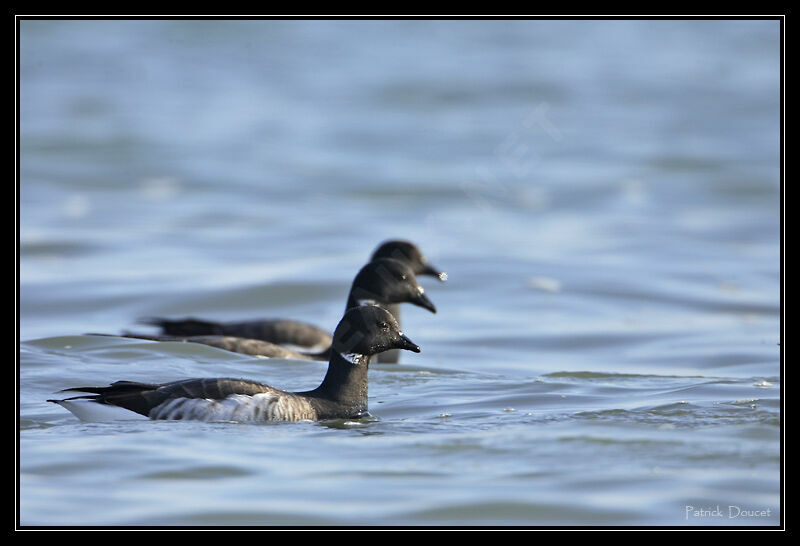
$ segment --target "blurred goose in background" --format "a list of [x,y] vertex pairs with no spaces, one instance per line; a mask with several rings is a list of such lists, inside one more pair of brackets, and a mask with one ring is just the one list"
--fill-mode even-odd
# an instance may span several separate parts
[[[440,271],[429,263],[418,247],[409,241],[399,240],[388,240],[379,245],[372,255],[371,260],[383,258],[393,258],[408,264],[416,275],[432,276],[437,278],[442,282],[447,281],[447,273]],[[400,350],[390,350],[377,355],[377,363],[398,363],[400,358]],[[402,323],[400,304],[390,303],[384,307],[394,316],[398,323]]]
[[[125,336],[166,341],[193,341],[240,353],[275,357],[326,360],[328,356],[327,349],[331,342],[331,335],[328,331],[310,323],[288,319],[261,319],[231,322],[216,322],[193,318],[171,320],[159,317],[143,319],[139,322],[161,328],[162,336],[129,335]],[[434,276],[444,283],[448,275],[430,264],[417,246],[410,242],[402,240],[389,240],[380,244],[372,254],[370,261],[390,259],[406,264],[414,275]],[[385,298],[373,298],[375,303],[389,310],[400,324],[400,303],[415,302],[403,299],[393,301]],[[400,351],[388,351],[378,356],[378,363],[398,363]],[[349,296],[348,307],[353,303]]]
[[[389,258],[379,258],[363,266],[353,281],[348,296],[345,310],[365,305],[377,305],[385,307],[402,303],[410,303],[436,313],[436,308],[419,284],[411,268],[405,263]],[[255,338],[256,335],[263,332],[263,321],[229,323],[236,326],[224,331],[240,332],[245,335],[149,335],[130,333],[123,334],[124,337],[162,341],[176,341],[200,343],[234,352],[266,357],[308,360],[328,360],[331,355],[331,336],[327,334],[329,342],[325,348],[317,351],[301,351],[288,348],[276,343]],[[279,324],[278,328],[287,329],[292,327],[285,322]],[[290,321],[294,324],[305,325],[296,321]]]

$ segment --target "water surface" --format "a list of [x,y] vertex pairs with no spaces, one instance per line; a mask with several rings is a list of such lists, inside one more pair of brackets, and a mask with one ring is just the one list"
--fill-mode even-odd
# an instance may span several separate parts
[[[19,353],[19,524],[26,526],[112,525],[391,526],[778,525],[781,515],[779,22],[760,21],[24,21],[20,23]],[[197,345],[84,335],[91,332],[153,331],[135,322],[142,316],[197,316],[224,320],[286,315],[333,329],[341,315],[351,279],[379,242],[392,236],[414,240],[450,280],[421,280],[439,313],[404,309],[404,332],[423,348],[398,364],[370,368],[370,420],[318,423],[82,422],[46,400],[61,388],[123,380],[160,381],[200,376],[248,377],[291,390],[310,389],[322,379],[325,364],[252,358]]]

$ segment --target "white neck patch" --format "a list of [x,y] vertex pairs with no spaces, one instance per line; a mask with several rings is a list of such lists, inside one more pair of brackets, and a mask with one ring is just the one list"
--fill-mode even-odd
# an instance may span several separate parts
[[340,353],[341,357],[348,362],[353,365],[358,365],[363,362],[366,358],[366,356],[361,354],[355,353]]

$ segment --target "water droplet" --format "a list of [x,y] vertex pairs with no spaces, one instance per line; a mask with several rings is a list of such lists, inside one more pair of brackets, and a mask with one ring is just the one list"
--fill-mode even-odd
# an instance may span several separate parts
[[528,280],[528,286],[542,291],[554,293],[556,292],[560,292],[561,288],[561,283],[556,279],[545,277],[533,277]]

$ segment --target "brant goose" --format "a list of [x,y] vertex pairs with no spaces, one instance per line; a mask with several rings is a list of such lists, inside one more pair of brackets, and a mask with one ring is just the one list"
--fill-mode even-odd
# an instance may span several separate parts
[[391,258],[408,264],[412,269],[416,275],[434,276],[443,282],[447,280],[447,274],[430,265],[425,257],[417,246],[410,242],[402,240],[389,240],[380,244],[373,253],[370,259],[373,260],[381,258]]
[[[127,331],[117,335],[121,337],[162,342],[188,342],[202,344],[237,353],[261,357],[277,358],[301,360],[328,360],[330,353],[330,346],[318,352],[312,352],[296,351],[271,342],[256,339],[219,335],[183,336],[155,335],[141,334]],[[117,336],[116,334],[96,333],[92,332],[84,335],[97,336]]]
[[[447,280],[447,274],[430,265],[418,247],[409,241],[399,240],[389,240],[382,243],[373,253],[371,260],[383,258],[393,258],[408,264],[416,275],[434,276],[443,282]],[[398,363],[400,358],[400,350],[390,350],[377,355],[377,363]],[[400,305],[393,303],[388,303],[384,306],[401,324],[401,312]]]
[[[322,349],[330,344],[331,337],[329,332],[309,323],[285,319],[267,319],[236,322],[216,322],[193,318],[171,320],[157,317],[144,319],[139,322],[161,328],[161,333],[168,336],[197,336],[201,335],[232,336],[240,338],[257,339],[283,345],[299,347],[306,351]],[[378,246],[371,256],[370,261],[388,258],[407,264],[415,275],[423,275],[434,276],[444,282],[447,278],[447,274],[430,265],[417,246],[407,241],[399,240],[389,240]],[[381,303],[399,320],[399,302],[382,301]]]
[[[145,335],[125,333],[124,337],[165,341],[180,341],[201,343],[234,352],[267,357],[309,360],[329,360],[332,337],[326,333],[324,338],[316,339],[317,346],[325,342],[325,348],[316,352],[293,350],[268,340],[266,334],[278,330],[289,331],[294,325],[302,330],[305,323],[294,321],[274,320],[216,324],[220,335],[181,335],[177,334]],[[405,263],[389,258],[379,258],[363,266],[352,283],[345,310],[367,304],[373,304],[385,307],[403,302],[411,303],[435,313],[436,309],[419,284],[411,268]]]
[[211,421],[287,421],[341,419],[352,419],[368,416],[368,366],[372,355],[391,349],[402,349],[420,353],[420,348],[401,332],[396,321],[389,312],[375,305],[366,305],[349,309],[336,328],[327,372],[321,384],[313,390],[300,392],[286,392],[258,382],[243,379],[217,378],[188,379],[159,384],[118,381],[106,387],[75,387],[63,391],[93,393],[59,400],[48,400],[65,408],[83,420],[98,420],[105,409],[116,411],[114,418],[122,417],[177,420],[188,419]]

